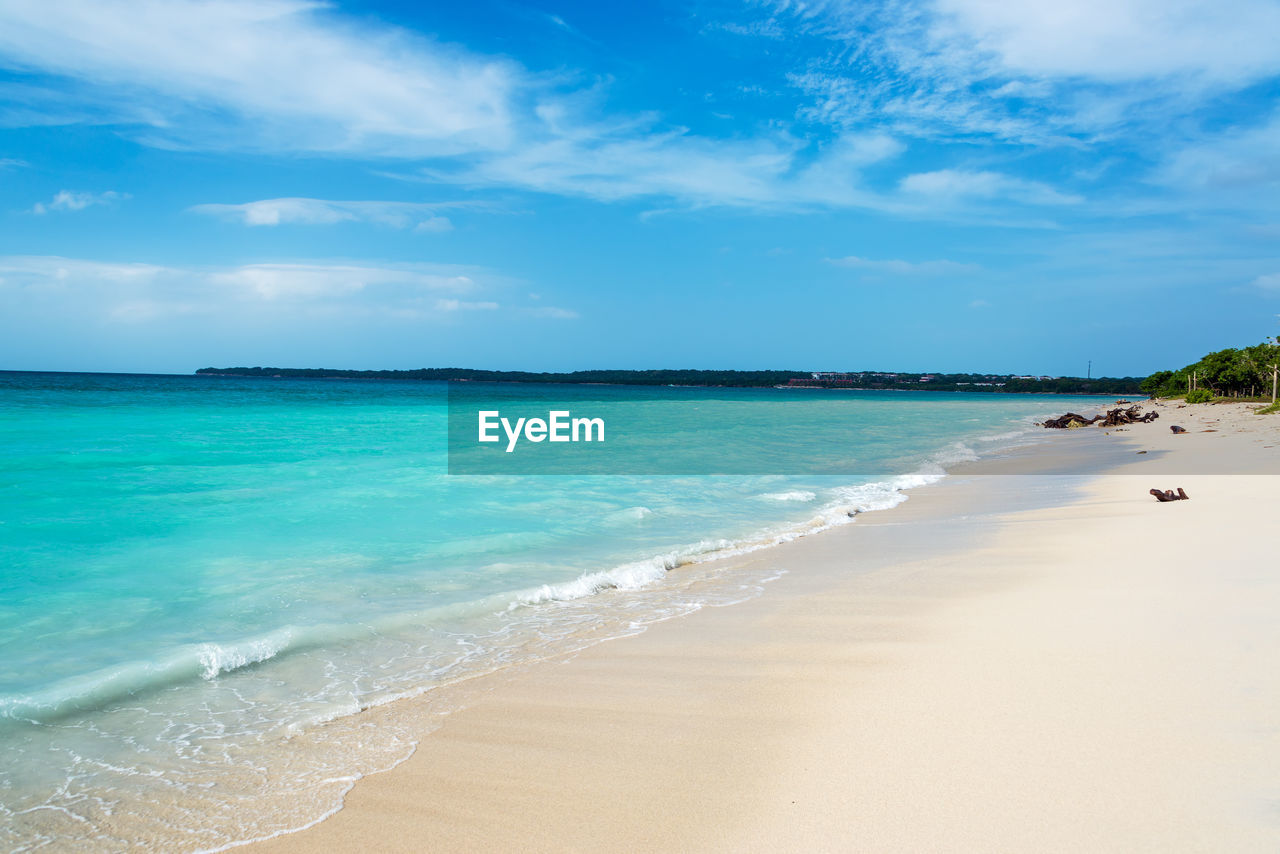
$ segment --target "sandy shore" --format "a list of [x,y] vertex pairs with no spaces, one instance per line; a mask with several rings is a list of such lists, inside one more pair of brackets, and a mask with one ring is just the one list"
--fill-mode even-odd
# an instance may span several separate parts
[[[257,850],[777,851],[1280,851],[1280,584],[1274,534],[1280,476],[1280,417],[1257,417],[1241,406],[1161,407],[1161,420],[1115,432],[1080,430],[1029,455],[1071,472],[1105,468],[1102,474],[999,476],[1000,465],[967,469],[892,511],[865,515],[856,524],[732,561],[724,568],[772,566],[788,572],[757,599],[656,625],[644,633],[473,684],[467,707],[450,714],[400,768],[358,782],[340,813],[309,830],[257,844]],[[1160,505],[1146,490],[1182,486],[1193,500]]]

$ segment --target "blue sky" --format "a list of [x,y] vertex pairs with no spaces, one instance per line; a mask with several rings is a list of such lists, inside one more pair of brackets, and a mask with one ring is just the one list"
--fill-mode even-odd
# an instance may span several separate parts
[[154,2],[150,0],[8,0],[0,6],[0,368],[185,372],[211,364],[400,368],[446,366],[546,370],[611,367],[963,370],[1065,374],[1142,374],[1276,334],[1280,288],[1280,2],[1164,0],[857,2],[456,3]]

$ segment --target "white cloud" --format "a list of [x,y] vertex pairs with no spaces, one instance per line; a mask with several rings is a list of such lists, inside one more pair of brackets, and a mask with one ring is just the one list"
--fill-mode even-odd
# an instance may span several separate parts
[[1012,80],[1002,85],[989,93],[992,98],[1043,98],[1052,94],[1051,87],[1043,81],[1031,82],[1023,80]]
[[1004,198],[1035,205],[1054,205],[1075,204],[1084,200],[1079,196],[1060,192],[1046,184],[1017,178],[991,171],[946,169],[929,172],[911,174],[901,179],[900,188],[909,194],[952,200],[967,198],[991,199]]
[[[899,153],[902,145],[884,134],[847,134],[821,150],[780,130],[729,140],[697,136],[645,114],[608,118],[600,87],[565,94],[564,81],[532,74],[511,61],[485,57],[380,24],[360,22],[325,5],[299,0],[15,0],[0,6],[0,62],[16,70],[59,75],[64,79],[50,121],[95,120],[143,126],[141,140],[155,145],[213,149],[307,150],[362,156],[391,156],[433,161],[431,178],[474,186],[512,187],[610,200],[664,195],[692,205],[880,205],[885,202],[859,188],[859,168]],[[280,199],[201,210],[241,217],[250,224],[403,217],[405,212],[311,199]],[[447,230],[447,220],[427,218],[424,230]],[[27,109],[38,110],[42,98],[31,97]]]
[[410,267],[383,267],[301,264],[254,264],[208,274],[208,280],[214,285],[225,285],[267,300],[337,297],[368,290],[395,290],[402,293],[426,290],[468,291],[476,284],[468,275],[452,275]]
[[751,36],[777,40],[786,39],[786,31],[781,27],[776,19],[771,18],[762,20],[756,20],[745,23],[716,21],[708,24],[703,28],[703,32],[712,32],[719,31],[741,36]]
[[424,220],[420,221],[414,228],[414,232],[441,233],[453,230],[454,227],[452,222],[449,218],[437,215],[433,215]]
[[501,279],[485,269],[444,265],[377,265],[294,263],[253,264],[219,268],[176,267],[144,264],[127,264],[50,256],[0,256],[0,294],[56,295],[77,305],[94,306],[105,317],[115,319],[153,319],[164,314],[231,314],[248,317],[263,313],[302,311],[333,311],[425,317],[465,309],[498,307],[496,302],[485,300],[463,302],[460,297],[493,288]]
[[510,142],[513,99],[524,83],[522,71],[507,61],[481,57],[387,26],[366,25],[334,13],[328,4],[291,0],[9,0],[0,7],[0,55],[8,68],[61,75],[78,81],[84,101],[104,105],[124,94],[151,93],[151,138],[171,144],[216,148],[257,144],[271,148],[425,154],[439,154],[500,148]]
[[188,371],[203,365],[264,364],[386,368],[448,363],[474,341],[534,334],[551,321],[530,315],[523,299],[511,306],[505,296],[522,297],[528,286],[481,267],[434,264],[395,264],[368,262],[253,264],[205,267],[116,262],[64,257],[0,255],[0,355],[11,368]]
[[40,286],[86,279],[113,285],[152,280],[166,272],[169,268],[141,263],[122,263],[91,261],[53,256],[0,256],[0,274],[4,275],[6,286]]
[[818,50],[788,79],[811,100],[802,115],[846,130],[877,126],[901,135],[973,141],[990,140],[1072,147],[1084,141],[1130,139],[1137,133],[1159,142],[1166,138],[1173,119],[1187,117],[1222,94],[1280,75],[1280,53],[1273,45],[1280,28],[1280,6],[1271,0],[1242,0],[1228,4],[1210,0],[1027,0],[1018,3],[1001,0],[765,1],[767,20],[785,22],[793,39],[807,36]]
[[947,74],[972,80],[1001,74],[1034,89],[1045,79],[1068,78],[1115,82],[1178,76],[1242,85],[1280,72],[1280,56],[1275,49],[1275,33],[1280,30],[1280,6],[1267,0],[1075,0],[1067,4],[1058,0],[904,0],[876,3],[854,0],[804,3],[774,0],[769,24],[787,18],[795,30],[854,45],[853,61],[896,64],[908,76]]
[[498,303],[490,301],[463,301],[456,299],[449,298],[447,299],[438,299],[435,304],[437,310],[446,312],[480,310],[496,310],[500,308]]
[[936,7],[941,14],[932,27],[935,40],[967,39],[977,53],[993,56],[1005,71],[1037,77],[1083,77],[1112,81],[1178,76],[1241,84],[1280,72],[1280,54],[1275,45],[1280,28],[1280,6],[1267,0],[1114,0],[1019,0],[937,0]]
[[899,204],[864,188],[861,183],[861,169],[897,156],[903,149],[900,142],[884,134],[846,135],[814,152],[801,140],[781,133],[754,139],[717,141],[683,132],[630,127],[596,128],[530,143],[514,152],[481,160],[467,168],[427,170],[431,179],[476,187],[520,186],[541,192],[583,196],[605,201],[645,197],[670,197],[694,206],[861,207],[892,209]]
[[527,313],[535,317],[555,319],[575,319],[579,318],[579,314],[572,310],[556,307],[546,306],[527,309]]
[[1258,126],[1228,130],[1212,137],[1184,145],[1172,154],[1157,175],[1162,182],[1181,189],[1198,188],[1212,190],[1256,190],[1266,185],[1280,185],[1280,114],[1275,114],[1268,121]]
[[1275,291],[1280,291],[1280,273],[1272,273],[1274,274],[1262,275],[1255,278],[1252,282],[1252,286],[1262,290],[1270,292]]
[[32,209],[32,213],[43,215],[49,212],[77,212],[95,205],[104,205],[130,198],[128,194],[109,191],[101,193],[77,192],[62,190],[55,194],[52,200],[47,203],[36,203]]
[[28,162],[20,159],[10,158],[0,158],[0,169],[20,168],[29,167],[30,165]]
[[[902,208],[901,202],[866,190],[860,172],[903,152],[903,143],[886,133],[846,132],[822,146],[779,129],[727,140],[700,136],[646,114],[610,118],[599,88],[565,94],[562,81],[539,77],[509,61],[485,57],[383,25],[357,21],[324,5],[296,0],[169,0],[15,0],[0,7],[0,62],[18,70],[58,75],[75,83],[54,88],[61,94],[52,120],[69,121],[80,115],[143,127],[142,140],[156,145],[216,149],[309,150],[361,156],[393,156],[432,161],[424,176],[465,186],[511,187],[604,200],[667,197],[689,205]],[[270,198],[241,205],[199,206],[198,211],[235,217],[254,225],[362,220],[439,232],[452,227],[447,217],[435,212],[409,223],[415,212],[402,204]],[[32,98],[29,110],[49,99]]]
[[274,226],[282,224],[319,225],[363,221],[396,228],[413,228],[420,231],[448,231],[453,227],[448,218],[437,214],[439,209],[460,206],[465,203],[421,203],[374,201],[341,201],[304,198],[279,198],[262,200],[240,204],[201,204],[189,209],[194,212],[232,219],[251,226]]
[[897,259],[874,260],[857,256],[848,256],[840,258],[832,258],[826,259],[828,263],[841,267],[902,275],[933,276],[974,272],[979,269],[976,265],[966,264],[944,259],[916,262]]
[[[417,177],[471,187],[513,188],[606,200],[665,198],[686,206],[733,206],[772,209],[859,208],[917,216],[962,214],[965,203],[999,198],[1020,204],[1057,205],[1080,201],[1067,191],[993,172],[950,169],[907,178],[896,192],[876,191],[864,175],[892,163],[912,137],[1014,140],[1041,145],[1071,145],[1132,122],[1152,102],[1190,98],[1195,85],[1120,85],[1133,77],[1121,67],[1090,72],[1090,62],[1151,24],[1157,37],[1173,30],[1174,13],[1209,34],[1244,38],[1240,52],[1178,43],[1180,59],[1144,60],[1142,51],[1130,51],[1133,74],[1197,76],[1207,81],[1240,80],[1280,68],[1259,45],[1271,16],[1257,0],[1245,0],[1238,21],[1198,0],[1171,0],[1170,12],[1148,0],[1119,0],[1098,12],[1106,21],[1067,19],[1035,0],[1056,31],[1033,15],[984,0],[946,0],[941,8],[920,1],[780,3],[762,19],[706,25],[724,31],[817,36],[834,47],[789,77],[809,102],[798,111],[727,138],[699,135],[647,113],[619,115],[605,102],[606,82],[572,92],[572,77],[536,74],[507,59],[486,56],[307,0],[12,0],[0,5],[0,64],[21,74],[54,75],[56,80],[19,78],[8,91],[17,110],[31,122],[95,121],[122,125],[150,145],[218,150],[309,151],[368,158],[393,157],[418,161]],[[384,202],[348,202],[298,198],[198,207],[254,225],[364,221],[431,232],[450,230],[448,216]],[[1055,33],[1063,40],[1033,67],[1039,45]],[[831,126],[816,135],[805,132],[806,120]],[[950,206],[939,212],[933,204],[945,196]]]
[[499,186],[521,185],[538,191],[611,200],[653,195],[674,196],[697,203],[747,203],[776,198],[774,179],[790,170],[796,147],[781,140],[722,145],[676,133],[643,136],[625,135],[602,138],[555,138],[537,142],[501,157],[486,160],[470,168],[455,172],[441,170],[431,173],[438,179],[472,185]]

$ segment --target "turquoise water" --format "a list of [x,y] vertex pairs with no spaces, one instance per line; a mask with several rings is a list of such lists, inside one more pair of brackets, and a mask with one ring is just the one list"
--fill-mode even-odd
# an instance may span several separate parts
[[[807,471],[734,475],[448,475],[446,386],[433,383],[0,373],[0,795],[0,847],[20,851],[52,845],[107,850],[144,843],[177,850],[208,849],[301,826],[331,811],[352,779],[402,760],[413,747],[409,730],[365,724],[356,712],[509,664],[525,661],[758,591],[767,578],[737,578],[697,588],[682,587],[685,569],[717,555],[762,547],[850,520],[849,511],[883,509],[904,500],[902,490],[938,478],[946,464],[1028,438],[1032,421],[1064,408],[1058,397],[688,389],[646,390],[645,449],[671,454],[670,436],[685,436],[684,455],[706,410],[731,411],[755,428],[733,455],[763,455],[744,470],[770,472],[770,437],[786,436],[786,453],[808,459]],[[635,395],[635,390],[593,387],[597,402]],[[531,387],[524,392],[556,400],[563,388]],[[1070,409],[1105,402],[1072,399]]]

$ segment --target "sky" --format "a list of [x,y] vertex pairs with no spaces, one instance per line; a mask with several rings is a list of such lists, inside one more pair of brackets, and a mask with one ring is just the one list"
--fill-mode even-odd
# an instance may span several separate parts
[[583,2],[302,2],[298,0],[5,0],[0,5],[0,369],[187,373],[203,366],[514,369],[657,368],[950,371],[1082,375],[1140,375],[1189,363],[1210,350],[1254,344],[1280,331],[1280,2],[1276,0],[986,0]]

